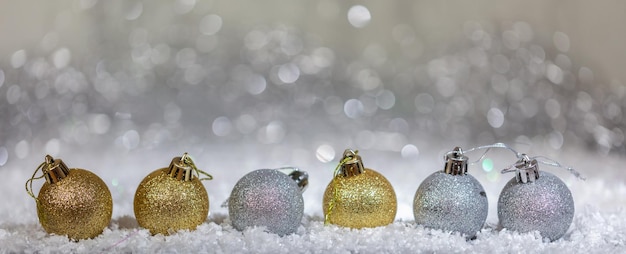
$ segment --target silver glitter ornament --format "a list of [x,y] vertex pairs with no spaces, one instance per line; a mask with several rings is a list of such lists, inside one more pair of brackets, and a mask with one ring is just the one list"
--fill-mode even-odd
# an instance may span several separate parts
[[476,232],[480,230],[484,224],[488,213],[488,202],[485,191],[479,182],[472,176],[467,174],[467,157],[463,155],[462,150],[457,146],[453,151],[446,156],[446,162],[444,170],[436,172],[431,175],[422,182],[415,193],[413,208],[416,223],[429,228],[440,229],[446,231],[454,231],[459,232],[469,237],[475,236]]
[[498,214],[500,226],[504,228],[522,233],[534,231],[539,231],[542,237],[548,238],[552,241],[559,239],[566,233],[572,222],[574,214],[574,203],[572,195],[569,189],[562,180],[550,173],[546,172],[539,172],[537,160],[528,158],[526,155],[522,155],[520,160],[513,167],[517,174],[515,178],[511,179],[505,186],[500,195],[498,203]]
[[282,236],[294,233],[300,225],[304,210],[304,204],[302,194],[304,187],[299,186],[300,183],[306,183],[306,174],[286,174],[280,171],[273,169],[261,169],[250,172],[239,180],[234,187],[228,200],[229,215],[232,222],[233,227],[241,231],[248,227],[262,226],[266,227],[267,231]]

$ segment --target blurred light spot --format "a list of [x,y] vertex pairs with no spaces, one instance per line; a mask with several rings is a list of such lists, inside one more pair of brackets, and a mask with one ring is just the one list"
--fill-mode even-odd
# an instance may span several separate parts
[[88,122],[89,128],[92,133],[97,134],[103,134],[107,133],[111,125],[110,117],[105,114],[96,114],[92,116],[91,116]]
[[354,78],[359,87],[367,91],[372,90],[379,87],[381,85],[381,81],[376,71],[371,69],[363,69],[358,72]]
[[401,150],[401,156],[404,158],[414,158],[419,156],[419,150],[416,146],[411,144],[408,144],[404,146],[403,147]]
[[119,184],[119,180],[117,179],[112,179],[111,184],[113,186],[118,186]]
[[503,112],[499,109],[495,108],[491,108],[488,112],[487,115],[487,119],[489,124],[494,128],[499,128],[503,125],[504,121],[504,116]]
[[46,154],[49,154],[54,157],[59,155],[60,149],[60,142],[58,139],[54,138],[52,139],[50,139],[46,144],[44,149]]
[[432,112],[435,103],[434,99],[430,94],[426,93],[419,93],[415,98],[415,105],[418,112],[426,114]]
[[8,160],[8,150],[3,146],[1,147],[0,148],[0,166],[4,166]]
[[246,90],[251,94],[256,95],[260,94],[265,90],[267,85],[265,77],[262,76],[257,74],[248,74],[245,82]]
[[138,146],[140,142],[140,138],[139,133],[135,130],[128,130],[123,134],[122,139],[122,143],[124,147],[128,150],[130,150],[134,149]]
[[531,45],[529,48],[531,55],[531,60],[535,62],[536,63],[543,63],[545,60],[545,53],[544,49],[540,46],[536,45]]
[[197,56],[196,51],[190,48],[184,48],[179,51],[176,55],[176,62],[179,68],[186,68],[191,66],[191,65],[195,64]]
[[179,121],[182,115],[182,111],[178,105],[172,102],[171,102],[164,106],[163,115],[165,122],[170,123],[174,123]]
[[346,101],[344,105],[344,113],[350,118],[354,118],[352,119],[358,118],[362,115],[364,110],[364,106],[361,101],[360,101],[356,99],[351,99],[347,101]]
[[327,163],[331,161],[335,158],[335,151],[332,146],[325,144],[324,145],[320,145],[316,150],[316,157],[320,162]]
[[327,114],[331,115],[335,115],[341,113],[343,109],[343,102],[341,98],[337,96],[328,96],[324,101],[324,108]]
[[42,49],[45,51],[50,51],[56,47],[58,43],[59,39],[59,37],[58,33],[51,31],[47,33],[42,40],[41,45]]
[[243,134],[248,134],[255,130],[257,125],[257,122],[253,116],[246,114],[244,114],[239,117],[235,122],[235,124],[238,130]]
[[361,5],[356,5],[351,7],[348,11],[347,15],[349,23],[353,26],[357,28],[361,28],[367,25],[371,20],[371,15],[369,10],[365,7]]
[[324,47],[319,47],[321,48],[317,48],[313,51],[311,56],[314,64],[318,67],[320,68],[324,68],[328,67],[332,65],[335,59],[335,57],[334,53],[331,49]]
[[211,14],[206,16],[201,19],[199,26],[200,32],[206,35],[213,35],[220,31],[222,27],[223,22],[221,17],[220,16]]
[[520,106],[524,115],[528,118],[534,117],[538,111],[539,109],[538,104],[536,99],[532,97],[526,97],[520,102]]
[[177,0],[174,5],[174,11],[179,14],[185,14],[189,12],[194,8],[196,4],[196,0]]
[[126,13],[125,18],[128,20],[134,20],[140,17],[143,11],[143,5],[141,2],[137,2],[129,8]]
[[264,127],[259,130],[257,138],[259,142],[266,144],[273,144],[280,143],[286,135],[286,132],[283,126],[283,123],[279,121],[271,121],[268,125]]
[[53,58],[53,62],[55,66],[57,69],[61,69],[67,66],[69,63],[71,59],[71,53],[69,49],[65,48],[60,48],[54,52],[52,58]]
[[549,117],[553,119],[559,117],[560,113],[560,105],[558,101],[554,99],[548,99],[545,104],[545,110]]
[[390,109],[395,105],[395,101],[396,101],[394,93],[388,90],[383,90],[383,91],[379,93],[376,97],[376,103],[379,108],[386,110]]
[[163,64],[167,62],[170,58],[170,47],[166,44],[159,44],[157,45],[151,49],[150,58],[151,62],[154,64]]
[[531,27],[528,23],[524,22],[518,22],[520,21],[513,23],[513,28],[521,41],[524,42],[528,42],[532,40],[534,35],[533,36],[533,31]]
[[298,79],[300,75],[300,71],[298,67],[294,64],[293,63],[289,63],[287,64],[281,65],[278,70],[278,78],[283,82],[288,84],[293,83]]
[[563,80],[563,73],[562,69],[558,66],[551,63],[546,65],[546,76],[552,83],[556,84],[560,84]]
[[482,163],[482,167],[485,172],[491,172],[493,169],[494,163],[493,165],[493,160],[489,158],[485,158]]
[[569,50],[570,46],[570,40],[567,34],[566,34],[562,32],[558,31],[554,33],[553,37],[553,41],[555,46],[558,50],[562,52],[566,52]]
[[19,68],[23,66],[26,62],[27,58],[27,55],[25,50],[18,50],[12,54],[10,61],[12,67],[15,68]]
[[15,147],[15,153],[17,157],[17,158],[22,159],[27,157],[30,151],[30,146],[27,140],[22,140],[18,142]]
[[500,177],[501,177],[501,173],[496,170],[497,171],[492,171],[487,174],[487,177],[486,177],[489,182],[498,182]]
[[561,68],[562,69],[568,70],[571,68],[572,64],[572,63],[570,59],[567,55],[562,54],[558,54],[555,58],[555,64]]
[[218,117],[213,121],[212,128],[214,134],[221,137],[226,136],[230,134],[232,128],[232,124],[231,121],[227,117],[221,116],[222,117]]
[[269,38],[268,37],[264,32],[256,30],[253,30],[246,35],[244,39],[244,42],[246,46],[249,50],[257,50],[262,48],[269,42]]
[[10,104],[14,104],[18,102],[20,100],[21,96],[21,90],[19,86],[17,85],[11,85],[7,91],[6,96],[7,102]]
[[554,131],[550,133],[547,140],[550,146],[554,149],[561,149],[562,146],[564,141],[563,136],[560,131]]
[[509,30],[503,32],[502,37],[503,43],[507,48],[511,50],[515,50],[520,47],[520,39],[515,31]]
[[457,86],[454,80],[450,78],[446,77],[442,77],[438,79],[436,84],[438,92],[444,97],[448,97],[452,96],[456,92],[456,88]]
[[2,87],[4,83],[5,79],[5,74],[3,70],[1,68],[0,70],[0,87]]

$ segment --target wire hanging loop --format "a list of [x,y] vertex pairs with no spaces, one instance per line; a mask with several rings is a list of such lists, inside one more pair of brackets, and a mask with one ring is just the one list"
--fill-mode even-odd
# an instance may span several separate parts
[[[196,177],[198,177],[200,181],[209,180],[213,180],[213,176],[206,172],[197,168],[197,167],[189,155],[185,152],[181,157],[180,161],[186,166],[191,167],[192,171],[196,173]],[[204,178],[200,178],[200,174],[205,176]]]
[[354,160],[358,154],[358,150],[354,150],[347,149],[344,153],[343,157],[335,169],[333,174],[333,178],[331,183],[332,187],[332,199],[330,200],[328,210],[325,216],[324,223],[326,225],[330,224],[330,216],[333,210],[338,199],[338,194],[336,190],[337,184],[336,178],[341,174],[341,170],[344,165],[349,162]]
[[[33,191],[33,187],[32,185],[34,180],[36,180],[41,179],[45,177],[44,166],[48,166],[48,172],[50,169],[50,164],[45,161],[44,161],[37,167],[30,179],[27,180],[25,184],[26,192],[37,202],[39,202],[38,198],[35,195]],[[41,170],[42,174],[40,176],[36,176],[37,172]]]

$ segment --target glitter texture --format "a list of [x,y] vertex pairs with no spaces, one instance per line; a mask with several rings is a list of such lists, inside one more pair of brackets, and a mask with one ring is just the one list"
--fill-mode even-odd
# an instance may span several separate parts
[[229,215],[234,228],[241,231],[249,227],[263,226],[268,231],[282,236],[294,233],[300,225],[304,211],[304,202],[299,188],[296,183],[287,175],[273,169],[260,169],[251,172],[242,177],[233,188],[229,200]]
[[207,192],[201,182],[197,177],[189,181],[178,180],[167,175],[167,168],[163,168],[153,172],[144,178],[137,188],[134,200],[134,210],[135,216],[139,225],[144,228],[149,229],[152,234],[162,234],[167,235],[179,230],[187,229],[192,230],[205,221],[208,215],[209,207],[209,200]]
[[80,169],[71,169],[67,177],[54,184],[44,183],[39,193],[38,198],[37,208],[39,220],[44,229],[50,234],[65,235],[74,240],[92,238],[98,236],[108,226],[112,216],[112,199],[111,194],[105,183],[96,175],[86,170]]
[[393,222],[395,218],[397,209],[397,202],[396,195],[393,188],[387,179],[379,173],[371,169],[366,169],[363,173],[347,177],[337,176],[334,180],[330,182],[325,191],[323,201],[324,215],[328,214],[329,204],[333,198],[333,188],[337,198],[334,202],[334,207],[331,212],[329,218],[329,223],[347,227],[354,228],[375,227],[384,226]]
[[542,237],[548,238],[552,241],[559,239],[566,233],[572,222],[574,214],[574,202],[570,190],[559,178],[552,174],[541,170],[539,179],[533,182],[525,183],[519,183],[516,178],[511,179],[505,186],[500,195],[498,203],[498,215],[501,227],[522,233],[534,231],[539,231]]
[[426,178],[418,188],[415,194],[413,208],[416,223],[430,228],[439,229],[446,231],[456,231],[470,237],[474,236],[483,226],[487,217],[488,211],[488,202],[485,191],[480,183],[472,175],[452,175],[439,171]]

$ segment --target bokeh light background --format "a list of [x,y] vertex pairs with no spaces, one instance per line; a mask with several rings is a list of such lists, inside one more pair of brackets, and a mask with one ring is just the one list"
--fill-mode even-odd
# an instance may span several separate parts
[[[531,155],[544,155],[576,168],[588,179],[584,183],[559,168],[541,167],[560,176],[573,191],[577,209],[622,210],[625,199],[626,73],[622,70],[626,60],[623,2],[572,2],[514,1],[499,2],[425,1],[202,1],[198,0],[138,1],[57,0],[1,2],[0,14],[0,171],[4,177],[0,190],[7,194],[0,206],[0,226],[36,228],[36,206],[23,190],[23,184],[47,154],[61,158],[71,167],[87,168],[101,176],[112,190],[114,201],[113,223],[132,215],[132,198],[138,182],[153,169],[167,166],[172,157],[189,151],[199,167],[216,177],[205,185],[210,195],[212,218],[226,215],[228,210],[219,207],[238,179],[250,170],[294,165],[309,172],[311,179],[305,198],[305,214],[320,218],[322,193],[344,148],[360,149],[365,165],[386,175],[397,190],[399,207],[397,220],[412,220],[412,198],[421,180],[443,166],[442,155],[455,146],[472,147],[501,141]],[[516,161],[511,153],[494,150],[481,162],[471,166],[470,171],[486,188],[490,203],[489,225],[497,224],[495,207],[500,189],[512,175],[500,175],[500,170]]]

